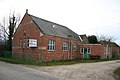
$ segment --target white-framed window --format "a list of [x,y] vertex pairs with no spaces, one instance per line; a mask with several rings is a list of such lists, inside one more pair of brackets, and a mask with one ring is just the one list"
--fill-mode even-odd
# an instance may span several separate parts
[[72,48],[73,51],[77,51],[77,44],[75,43],[73,43]]
[[108,47],[104,47],[104,52],[105,54],[109,54],[110,52],[110,48]]
[[48,43],[48,51],[54,51],[55,49],[55,41],[53,40],[49,40]]
[[90,48],[81,48],[81,53],[85,54],[84,53],[90,54],[89,53],[91,52]]
[[67,51],[68,49],[68,43],[67,42],[63,42],[62,47],[62,48],[63,51]]

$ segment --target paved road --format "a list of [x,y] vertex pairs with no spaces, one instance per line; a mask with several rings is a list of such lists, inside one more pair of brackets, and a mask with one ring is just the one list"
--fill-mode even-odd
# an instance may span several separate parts
[[61,77],[55,76],[54,76],[50,74],[48,74],[44,72],[29,68],[19,65],[6,63],[7,62],[1,62],[0,60],[0,80],[69,80]]

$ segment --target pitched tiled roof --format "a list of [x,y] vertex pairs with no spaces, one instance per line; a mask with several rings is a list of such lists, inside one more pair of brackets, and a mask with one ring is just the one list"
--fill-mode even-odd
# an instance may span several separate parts
[[79,37],[80,36],[68,28],[66,27],[52,22],[39,18],[29,14],[32,19],[44,34],[48,35],[61,37],[64,38],[70,38],[76,40],[80,40]]
[[114,42],[105,41],[101,41],[99,42],[103,45],[105,45],[109,44],[109,47],[120,47],[119,45]]
[[84,35],[79,35],[83,44],[89,44],[88,38],[87,38],[86,34],[82,34]]

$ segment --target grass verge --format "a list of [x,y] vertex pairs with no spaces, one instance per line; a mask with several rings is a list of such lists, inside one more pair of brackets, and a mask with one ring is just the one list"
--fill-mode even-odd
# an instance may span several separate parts
[[116,69],[113,73],[115,74],[115,78],[118,80],[120,80],[120,67]]
[[0,57],[0,61],[9,62],[9,63],[18,64],[31,65],[43,66],[47,66],[60,65],[67,65],[79,63],[91,63],[95,61],[93,60],[66,60],[52,61],[47,61],[46,63],[41,61],[42,62],[31,61],[17,60],[19,59],[10,58]]
[[120,58],[111,59],[107,59],[93,60],[66,60],[52,61],[47,61],[46,63],[41,61],[42,62],[31,61],[17,60],[19,59],[10,58],[0,57],[0,61],[9,62],[10,63],[17,64],[30,65],[44,66],[48,66],[61,65],[68,65],[80,63],[89,63],[98,62],[109,61],[116,60],[120,60]]

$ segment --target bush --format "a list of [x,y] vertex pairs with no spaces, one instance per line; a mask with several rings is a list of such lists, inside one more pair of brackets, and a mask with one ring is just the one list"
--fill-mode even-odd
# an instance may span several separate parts
[[115,77],[116,78],[119,80],[120,80],[120,67],[118,68],[114,71]]

